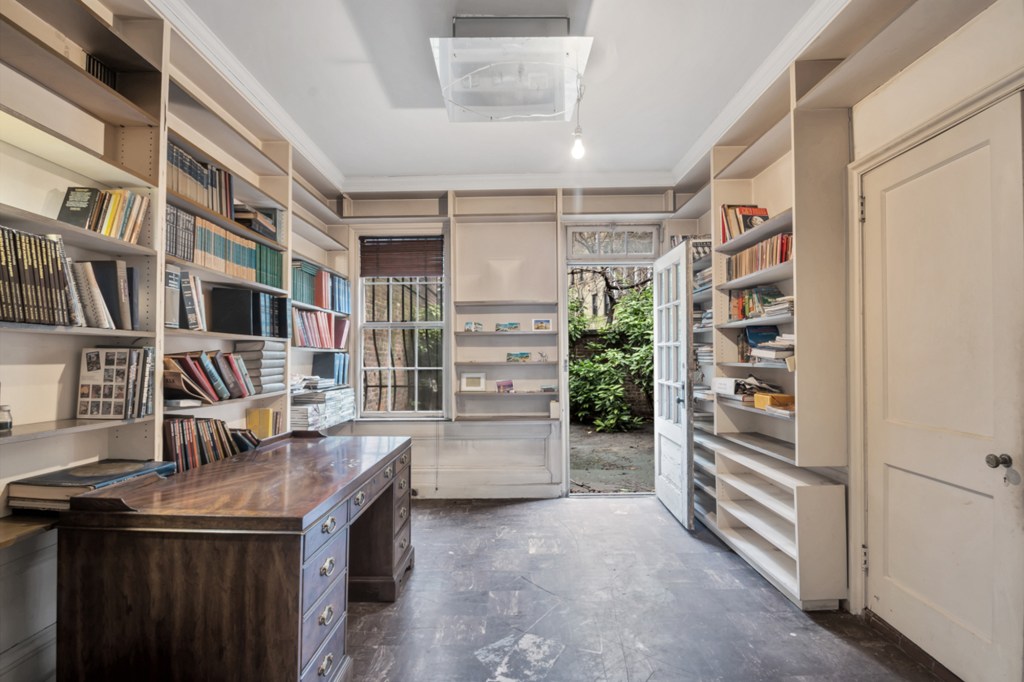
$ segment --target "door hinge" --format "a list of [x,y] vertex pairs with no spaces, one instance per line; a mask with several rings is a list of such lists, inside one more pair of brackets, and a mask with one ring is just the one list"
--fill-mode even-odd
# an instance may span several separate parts
[[868,554],[868,549],[867,545],[862,544],[861,548],[862,554],[862,572],[867,576],[869,567]]
[[865,224],[865,198],[863,194],[859,198],[859,219],[861,224]]

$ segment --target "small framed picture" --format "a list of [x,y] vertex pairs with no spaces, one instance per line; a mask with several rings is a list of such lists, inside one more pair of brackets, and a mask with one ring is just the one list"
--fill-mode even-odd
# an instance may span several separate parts
[[483,332],[483,323],[474,321],[467,321],[464,325],[464,332]]
[[500,322],[495,324],[495,332],[515,332],[520,330],[520,322]]
[[497,380],[496,383],[496,388],[498,393],[514,393],[514,388],[512,380]]
[[467,372],[460,375],[460,379],[461,391],[466,392],[481,392],[485,390],[486,377],[486,373],[471,373]]
[[532,319],[532,331],[552,331],[551,319]]
[[506,355],[506,361],[510,363],[525,363],[531,360],[531,352],[508,352]]

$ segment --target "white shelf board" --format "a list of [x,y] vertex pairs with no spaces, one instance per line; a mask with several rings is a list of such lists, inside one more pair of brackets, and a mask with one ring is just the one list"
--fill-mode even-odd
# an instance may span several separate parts
[[788,556],[795,560],[797,556],[797,550],[794,535],[795,531],[793,523],[784,520],[771,514],[764,514],[763,510],[758,503],[748,500],[738,500],[718,499],[718,510],[727,512]]
[[712,476],[716,476],[715,464],[713,458],[709,459],[703,456],[695,449],[694,458],[694,465],[708,474]]
[[746,368],[769,369],[776,369],[787,370],[788,368],[784,363],[778,364],[752,363],[748,362],[722,362],[717,365],[721,367]]
[[454,301],[455,307],[480,307],[484,308],[505,307],[553,307],[557,306],[557,301],[535,300],[517,300],[495,301]]
[[4,204],[0,204],[0,223],[5,226],[39,235],[59,234],[65,244],[113,255],[144,256],[155,256],[157,251],[146,246],[134,244],[60,221]]
[[719,525],[718,529],[721,537],[734,551],[761,571],[791,598],[796,600],[799,593],[795,561],[751,530],[740,528],[730,528]]
[[505,398],[505,399],[549,397],[553,399],[557,399],[559,393],[555,392],[531,391],[522,392],[500,393],[493,391],[457,391],[455,396],[464,397]]
[[669,217],[669,219],[698,219],[710,210],[711,206],[711,188],[710,184],[706,184],[673,213]]
[[560,420],[551,418],[545,413],[475,413],[473,414],[462,414],[455,417],[453,421],[476,422],[493,421],[498,422],[505,421],[528,422],[541,422],[548,423],[557,422]]
[[142,418],[122,420],[115,419],[105,420],[68,419],[26,424],[15,424],[10,433],[0,434],[0,446],[48,438],[122,427],[155,421],[153,415]]
[[288,394],[288,390],[282,390],[266,393],[262,393],[237,399],[221,400],[217,402],[200,406],[184,407],[165,407],[164,411],[166,414],[185,413],[190,413],[196,411],[202,411],[227,405],[241,405],[284,396]]
[[732,460],[772,481],[780,487],[789,490],[794,490],[798,487],[812,485],[840,485],[815,472],[794,465],[764,454],[733,445],[725,444],[717,448],[718,455]]
[[337,226],[326,226],[322,229],[304,218],[299,211],[295,209],[292,216],[292,232],[327,252],[348,251],[348,245],[330,233],[332,228]]
[[794,259],[787,261],[729,281],[717,287],[718,291],[727,291],[754,287],[759,285],[779,282],[791,279],[793,275]]
[[735,254],[778,234],[791,233],[793,229],[793,212],[791,208],[772,217],[757,227],[747,231],[719,246],[714,249],[717,253]]
[[792,416],[770,413],[763,409],[756,408],[738,401],[721,400],[717,403],[724,407],[747,412],[783,421],[792,422],[796,419],[795,412]]
[[[673,217],[674,213],[666,211],[656,212],[635,212],[613,213],[582,213],[572,214],[562,213],[561,222],[567,225],[601,223],[611,224],[625,222],[635,223],[644,222],[660,222]],[[466,217],[456,217],[463,220]]]
[[0,139],[16,147],[110,187],[153,187],[150,183],[134,172],[86,148],[54,131],[39,127],[0,107]]
[[456,337],[506,337],[515,336],[519,337],[526,336],[535,336],[539,337],[546,336],[557,336],[557,330],[545,331],[524,331],[519,331],[500,332],[494,331],[468,332],[455,332]]
[[693,303],[697,304],[711,301],[714,289],[710,284],[708,286],[692,293],[692,299]]
[[87,327],[64,326],[8,322],[0,322],[0,332],[7,333],[45,333],[60,336],[114,337],[134,339],[154,339],[157,334],[153,331],[129,330],[117,329],[106,329]]
[[791,313],[786,315],[768,316],[753,318],[748,318],[741,320],[736,320],[726,323],[715,325],[715,329],[722,329],[743,328],[751,326],[768,325],[777,325],[790,324],[794,322],[795,318]]
[[323,202],[320,196],[309,190],[301,179],[293,176],[292,188],[293,202],[306,210],[317,219],[327,225],[338,224],[342,223],[342,217],[331,207]]
[[796,512],[793,494],[775,487],[764,479],[752,473],[748,474],[732,474],[720,473],[717,478],[725,484],[746,495],[760,504],[791,523],[796,523]]
[[501,367],[510,368],[518,368],[535,366],[542,367],[556,366],[560,363],[553,361],[534,362],[536,361],[521,362],[500,361],[457,361],[453,364],[457,366]]
[[702,481],[696,475],[693,480],[695,486],[706,493],[710,496],[714,497],[716,493],[714,485],[710,485]]
[[757,433],[750,432],[720,433],[719,437],[736,444],[749,448],[754,451],[770,456],[785,462],[792,463],[796,462],[796,450],[793,444],[778,438]]
[[286,338],[252,335],[246,335],[196,330],[176,328],[169,328],[165,329],[165,336],[188,337],[199,339],[243,341],[276,341],[287,342]]

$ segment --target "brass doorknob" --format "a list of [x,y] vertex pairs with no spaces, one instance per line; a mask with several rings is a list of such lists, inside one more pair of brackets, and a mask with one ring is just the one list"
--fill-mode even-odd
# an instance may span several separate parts
[[998,455],[994,454],[988,454],[985,458],[986,465],[994,469],[1000,467],[1000,466],[1008,468],[1012,467],[1012,458],[1007,454],[1002,454]]

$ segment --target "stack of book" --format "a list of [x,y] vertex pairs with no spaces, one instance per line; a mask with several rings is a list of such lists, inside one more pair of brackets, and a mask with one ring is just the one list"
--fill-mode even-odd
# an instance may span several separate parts
[[293,428],[305,430],[322,430],[350,420],[354,418],[355,406],[354,391],[348,387],[335,386],[330,388],[306,391],[292,395],[291,424]]
[[170,475],[176,472],[176,463],[172,461],[158,461],[110,459],[68,468],[13,481],[8,485],[8,505],[13,508],[59,511],[69,509],[71,497],[116,484],[144,475]]
[[79,419],[130,419],[146,417],[154,412],[153,404],[155,349],[149,346],[141,348],[115,347],[83,348],[81,358],[77,407],[76,414]]
[[751,361],[757,363],[767,363],[784,364],[787,358],[794,356],[795,352],[795,335],[786,333],[787,334],[777,334],[774,339],[760,342],[756,347],[752,347],[750,353]]
[[694,327],[701,329],[709,329],[714,327],[714,313],[712,309],[701,311],[699,321]]
[[714,359],[713,344],[695,344],[694,347],[695,358],[697,363],[702,365],[714,363]]
[[277,225],[277,219],[278,213],[276,209],[255,209],[243,204],[235,204],[234,209],[234,220],[263,236],[276,241],[278,232]]
[[285,371],[285,364],[287,349],[285,341],[267,340],[235,342],[235,354],[243,359],[248,370],[251,381],[256,393],[267,393],[286,390]]
[[697,293],[707,289],[711,286],[712,276],[712,272],[711,268],[709,268],[696,273],[695,274],[693,280],[693,287],[694,293]]
[[792,301],[793,297],[785,297],[776,285],[765,285],[746,289],[730,291],[729,296],[729,320],[733,321],[768,316],[767,309],[774,304],[787,298]]
[[792,315],[794,312],[795,296],[782,296],[763,306],[763,312],[765,316],[773,316]]
[[332,380],[336,385],[347,385],[349,382],[349,363],[350,357],[348,353],[317,353],[313,355],[312,364],[312,373],[319,377]]
[[723,244],[747,231],[755,228],[764,223],[769,218],[767,209],[748,204],[749,205],[722,205],[721,212],[721,238]]
[[118,189],[106,191],[90,187],[68,187],[56,220],[134,244],[137,243],[148,213],[149,195],[125,189]]

